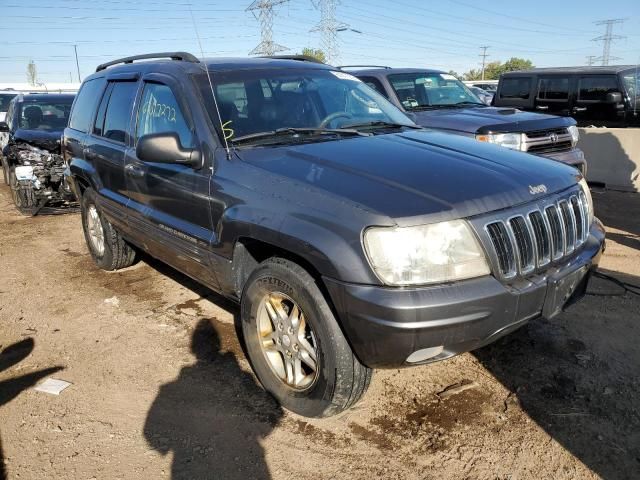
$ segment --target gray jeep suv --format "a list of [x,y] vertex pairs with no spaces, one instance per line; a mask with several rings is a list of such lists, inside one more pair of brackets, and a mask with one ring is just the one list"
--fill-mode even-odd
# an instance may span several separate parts
[[138,250],[145,251],[238,303],[247,355],[261,383],[286,407],[305,416],[332,416],[354,404],[368,388],[373,368],[409,366],[441,360],[488,343],[538,317],[552,317],[583,294],[591,270],[597,265],[604,243],[604,228],[594,216],[589,190],[578,170],[559,163],[458,136],[419,128],[379,94],[354,77],[324,64],[284,59],[198,59],[184,52],[130,57],[101,66],[86,79],[76,99],[63,140],[68,179],[81,202],[83,227],[89,251],[97,265],[107,271],[132,265]]

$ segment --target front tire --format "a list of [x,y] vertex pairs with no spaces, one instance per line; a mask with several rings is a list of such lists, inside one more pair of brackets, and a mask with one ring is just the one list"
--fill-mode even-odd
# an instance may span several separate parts
[[248,279],[242,295],[241,304],[242,328],[248,355],[256,375],[266,390],[274,396],[282,406],[298,414],[309,417],[329,417],[353,406],[365,393],[371,380],[372,370],[361,364],[353,353],[323,295],[312,276],[296,263],[282,258],[270,258],[259,265]]
[[110,271],[125,268],[132,265],[136,259],[136,250],[124,240],[120,234],[102,214],[97,207],[95,199],[96,195],[93,189],[87,188],[82,195],[81,202],[82,222],[86,242],[91,255],[97,266],[104,270]]
[[36,212],[37,206],[37,200],[34,189],[31,185],[21,185],[18,181],[16,176],[14,167],[11,167],[9,171],[9,183],[13,201],[16,207],[21,214],[31,216]]

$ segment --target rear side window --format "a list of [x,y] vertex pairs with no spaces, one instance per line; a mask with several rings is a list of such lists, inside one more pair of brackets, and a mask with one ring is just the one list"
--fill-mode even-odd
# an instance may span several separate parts
[[543,100],[568,100],[569,94],[569,77],[542,77],[538,83],[538,91],[537,98]]
[[174,132],[178,134],[183,147],[191,147],[193,143],[191,131],[184,117],[180,107],[173,93],[167,85],[149,83],[145,85],[138,117],[137,134],[137,138],[148,134]]
[[578,97],[579,100],[594,101],[605,101],[607,93],[619,91],[617,77],[612,75],[608,76],[587,76],[579,78]]
[[105,82],[104,79],[94,79],[86,82],[82,86],[74,104],[69,123],[69,127],[76,130],[81,131],[86,133],[90,127],[92,116],[95,110],[95,107],[98,101]]
[[108,139],[122,143],[126,143],[127,133],[138,84],[135,82],[122,82],[114,82],[110,89],[110,96],[108,91],[99,109],[94,129],[94,133]]
[[532,80],[530,77],[510,77],[502,79],[502,84],[500,90],[500,98],[507,99],[528,99],[530,95]]

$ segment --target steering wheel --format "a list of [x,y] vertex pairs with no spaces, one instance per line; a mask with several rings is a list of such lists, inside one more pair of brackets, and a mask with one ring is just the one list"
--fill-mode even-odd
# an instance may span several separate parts
[[344,111],[339,111],[341,112],[335,112],[328,115],[320,122],[319,128],[324,128],[332,121],[339,118],[353,118],[352,114],[349,113]]

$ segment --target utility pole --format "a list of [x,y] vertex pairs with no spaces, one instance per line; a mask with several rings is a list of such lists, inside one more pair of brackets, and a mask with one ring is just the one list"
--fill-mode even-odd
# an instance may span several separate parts
[[611,19],[594,22],[597,25],[605,25],[605,34],[595,38],[591,41],[603,41],[603,51],[602,56],[595,59],[601,61],[601,65],[607,66],[611,60],[618,60],[620,57],[612,57],[610,53],[611,44],[613,40],[623,39],[627,37],[617,35],[613,35],[613,26],[617,24],[622,24],[626,19],[621,18],[617,19]]
[[482,59],[482,61],[481,80],[485,80],[485,71],[486,59],[489,55],[486,53],[488,48],[490,48],[490,46],[480,46],[480,50],[481,49],[483,53],[479,55]]
[[312,31],[319,31],[321,34],[321,48],[325,55],[327,63],[332,64],[338,63],[340,55],[337,34],[338,32],[351,31],[358,33],[362,32],[352,29],[346,24],[336,19],[336,6],[341,3],[340,0],[312,0],[314,7],[320,10],[321,16],[320,22]]
[[598,57],[595,55],[590,55],[586,57],[587,59],[587,64],[588,66],[592,66],[594,64]]
[[81,81],[79,65],[78,58],[77,49],[77,45],[74,44],[74,48],[76,64],[77,68],[78,82],[80,83]]
[[255,18],[260,22],[261,30],[261,42],[248,54],[253,55],[271,56],[278,52],[288,50],[288,48],[278,44],[273,41],[273,19],[275,15],[274,7],[287,2],[290,0],[254,0],[245,11],[251,11]]

